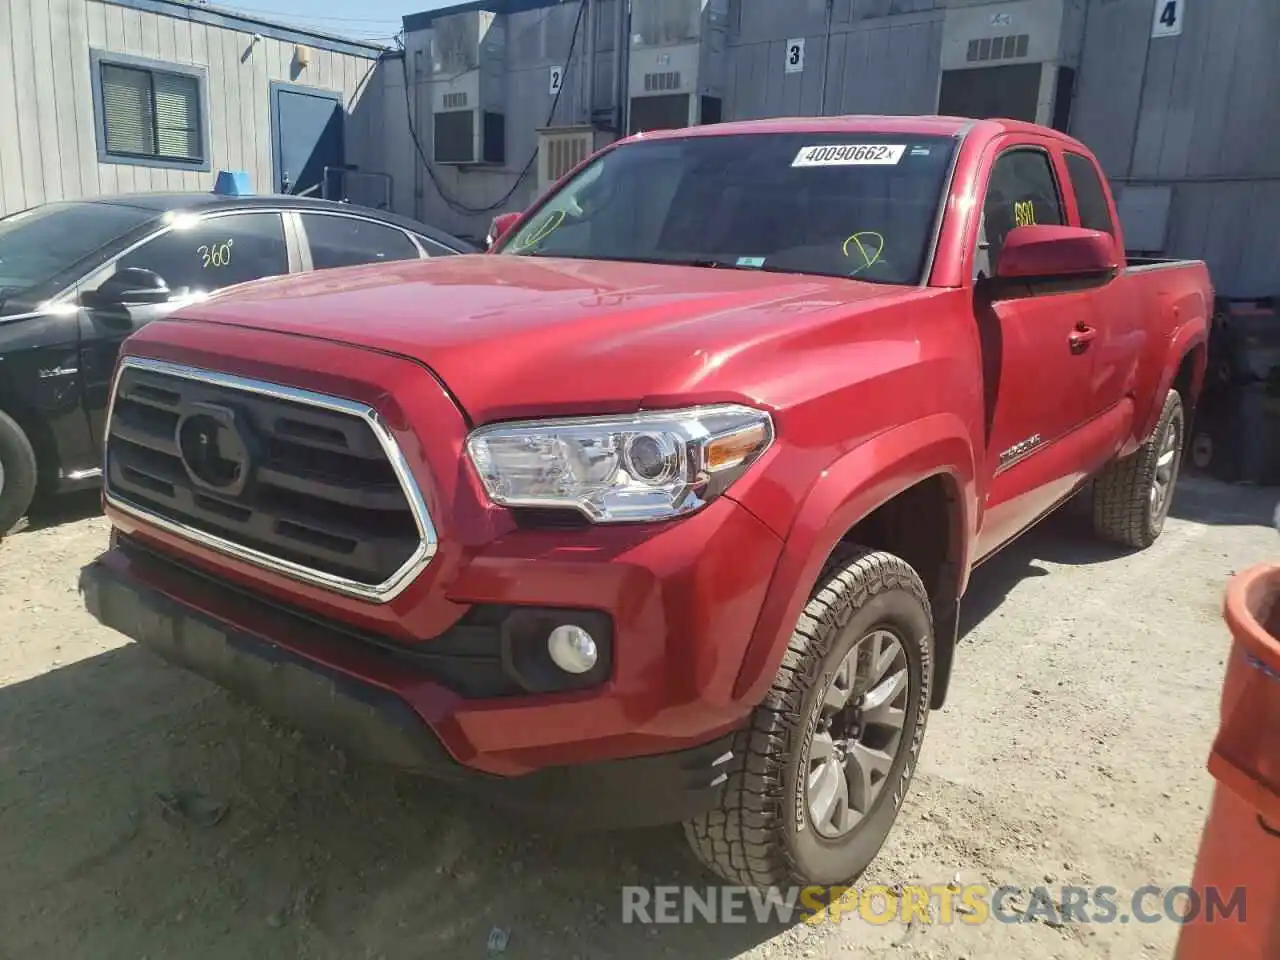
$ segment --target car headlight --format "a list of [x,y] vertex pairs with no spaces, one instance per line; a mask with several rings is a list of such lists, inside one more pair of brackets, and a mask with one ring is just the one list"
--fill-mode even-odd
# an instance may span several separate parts
[[670,411],[647,411],[629,415],[518,422],[482,427],[469,435],[467,449],[490,498],[499,505],[576,509],[596,523],[661,520],[693,512],[721,493],[767,449],[775,435],[769,413],[741,405],[725,404]]

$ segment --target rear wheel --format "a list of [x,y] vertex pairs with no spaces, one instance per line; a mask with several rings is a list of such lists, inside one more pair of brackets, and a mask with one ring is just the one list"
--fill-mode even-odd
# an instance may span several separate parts
[[1095,481],[1093,519],[1096,532],[1104,538],[1120,544],[1140,549],[1151,546],[1162,532],[1179,475],[1186,432],[1184,408],[1179,393],[1171,390],[1166,397],[1161,416],[1150,438],[1133,454],[1111,464]]
[[880,850],[899,811],[915,769],[927,719],[932,672],[933,630],[927,595],[918,575],[900,558],[884,552],[855,548],[841,551],[826,567],[795,629],[778,675],[747,729],[738,734],[723,806],[685,824],[690,846],[705,865],[731,883],[756,886],[844,883],[860,874]]
[[37,467],[34,452],[26,435],[13,419],[0,410],[0,538],[8,533],[26,513],[35,495],[37,476]]

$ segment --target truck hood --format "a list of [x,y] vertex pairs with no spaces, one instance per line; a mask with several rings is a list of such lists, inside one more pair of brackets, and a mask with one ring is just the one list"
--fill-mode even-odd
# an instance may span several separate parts
[[717,373],[733,358],[754,347],[792,338],[821,318],[860,312],[887,298],[904,298],[918,289],[802,275],[636,263],[465,254],[432,260],[321,271],[240,285],[181,312],[180,318],[247,327],[342,342],[411,357],[435,372],[475,422],[554,412],[628,412],[661,393],[708,399],[734,392],[716,389]]

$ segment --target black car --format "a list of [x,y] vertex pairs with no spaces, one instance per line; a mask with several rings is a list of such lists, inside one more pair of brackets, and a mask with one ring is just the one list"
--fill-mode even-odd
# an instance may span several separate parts
[[471,244],[407,218],[344,203],[299,197],[178,193],[132,195],[50,203],[0,218],[0,537],[24,515],[37,490],[62,491],[99,482],[100,452],[111,378],[122,341],[142,325],[221,287],[264,277],[344,266],[479,252]]

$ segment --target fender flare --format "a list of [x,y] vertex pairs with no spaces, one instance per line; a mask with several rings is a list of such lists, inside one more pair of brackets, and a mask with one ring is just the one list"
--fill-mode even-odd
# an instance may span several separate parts
[[940,413],[892,429],[878,435],[834,461],[811,486],[796,515],[775,569],[769,591],[744,654],[733,692],[734,700],[753,704],[760,702],[774,679],[799,616],[810,595],[822,567],[849,529],[882,505],[913,486],[933,476],[944,476],[957,503],[952,534],[959,547],[957,597],[967,578],[976,520],[975,463],[970,430],[956,414]]
[[[1146,414],[1137,425],[1135,440],[1137,445],[1143,443],[1154,431],[1163,409],[1164,399],[1172,388],[1180,367],[1187,356],[1199,347],[1204,347],[1192,372],[1191,397],[1199,398],[1207,368],[1207,348],[1208,332],[1206,323],[1202,319],[1184,325],[1176,331],[1166,350],[1157,390],[1151,396]],[[1187,425],[1189,429],[1194,406],[1187,397],[1186,409]]]

